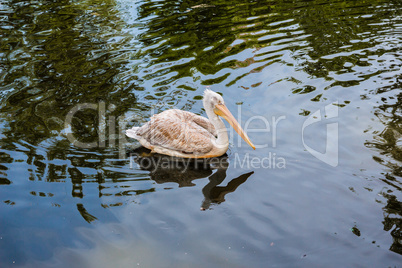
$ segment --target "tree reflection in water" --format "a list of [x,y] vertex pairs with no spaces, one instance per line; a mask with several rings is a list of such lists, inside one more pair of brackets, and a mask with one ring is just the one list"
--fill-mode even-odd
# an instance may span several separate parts
[[[387,190],[381,193],[387,199],[387,203],[384,209],[384,230],[389,231],[393,239],[393,243],[390,247],[391,250],[402,255],[402,203],[394,193],[400,193],[402,189],[402,168],[401,164],[402,158],[402,93],[395,95],[391,95],[387,98],[380,98],[384,102],[377,109],[375,113],[378,118],[384,123],[386,127],[379,135],[375,136],[373,141],[366,142],[367,147],[375,149],[379,151],[379,155],[372,157],[375,161],[387,167],[388,171],[381,180],[388,185]],[[379,89],[373,93],[378,95],[402,88],[402,76],[399,76],[396,83]]]

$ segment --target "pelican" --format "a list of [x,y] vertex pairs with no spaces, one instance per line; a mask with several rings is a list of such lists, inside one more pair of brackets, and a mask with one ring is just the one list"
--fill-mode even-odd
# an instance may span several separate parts
[[126,130],[126,135],[139,141],[141,145],[149,149],[154,153],[184,158],[208,158],[221,156],[228,150],[229,142],[227,130],[223,122],[219,116],[227,120],[237,133],[255,150],[255,147],[234,117],[230,112],[224,103],[222,96],[206,88],[203,98],[203,105],[207,115],[208,119],[190,112],[176,109],[171,109],[152,116],[149,122],[140,127],[136,127]]

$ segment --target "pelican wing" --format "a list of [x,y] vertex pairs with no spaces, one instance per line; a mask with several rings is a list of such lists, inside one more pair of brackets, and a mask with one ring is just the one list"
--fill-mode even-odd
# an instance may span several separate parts
[[136,135],[144,139],[153,146],[159,146],[184,153],[204,154],[207,153],[213,149],[212,140],[216,139],[215,136],[216,132],[212,124],[207,119],[189,112],[174,109],[172,110],[168,110],[156,115],[152,116],[150,121],[138,129]]
[[193,122],[197,124],[201,127],[208,131],[210,133],[214,136],[217,137],[217,132],[214,126],[207,118],[200,116],[197,115],[189,112],[185,112],[191,115],[192,117]]

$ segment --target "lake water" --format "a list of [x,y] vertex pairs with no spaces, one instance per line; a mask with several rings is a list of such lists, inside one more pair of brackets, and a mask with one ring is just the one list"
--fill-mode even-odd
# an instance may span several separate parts
[[[0,0],[0,267],[397,267],[402,265],[402,2],[398,0],[334,1],[174,1],[82,0],[68,1]],[[124,136],[124,129],[143,124],[153,114],[173,107],[205,116],[201,98],[206,88],[218,91],[257,147],[255,151],[230,130],[230,146],[226,156],[209,163],[164,163],[159,156],[151,155],[135,141]]]

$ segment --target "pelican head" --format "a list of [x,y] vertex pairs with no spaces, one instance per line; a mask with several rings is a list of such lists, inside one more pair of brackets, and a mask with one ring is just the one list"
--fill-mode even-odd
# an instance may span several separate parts
[[211,118],[211,110],[214,114],[223,118],[229,123],[240,136],[244,140],[255,150],[255,147],[239,124],[231,113],[226,106],[222,97],[222,96],[208,89],[204,90],[203,104],[209,118]]

